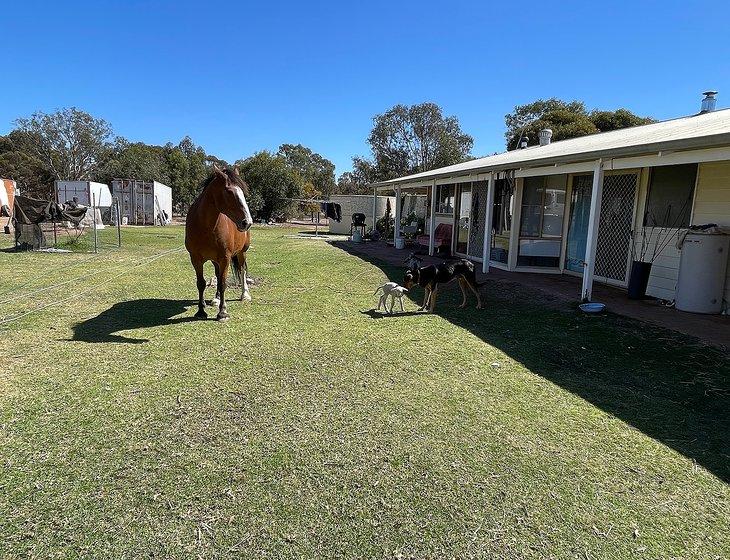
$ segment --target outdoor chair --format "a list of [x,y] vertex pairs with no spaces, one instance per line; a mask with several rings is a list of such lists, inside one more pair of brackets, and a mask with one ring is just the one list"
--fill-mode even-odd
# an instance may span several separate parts
[[[443,223],[436,226],[434,234],[434,249],[437,254],[444,254],[448,255],[450,253],[450,249],[452,237],[452,225],[450,224]],[[419,236],[418,236],[416,240],[418,244],[423,246],[428,247],[429,243],[429,234],[424,234]]]

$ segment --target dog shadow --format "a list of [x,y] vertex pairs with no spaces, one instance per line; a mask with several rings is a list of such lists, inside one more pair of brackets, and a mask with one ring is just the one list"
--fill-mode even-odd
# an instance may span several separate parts
[[427,315],[427,313],[419,311],[409,311],[401,312],[395,311],[391,314],[374,309],[360,311],[360,313],[374,319],[390,318],[405,317],[421,315]]

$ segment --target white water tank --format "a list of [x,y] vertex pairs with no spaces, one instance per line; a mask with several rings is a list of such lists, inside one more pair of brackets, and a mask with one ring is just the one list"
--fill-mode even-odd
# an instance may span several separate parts
[[723,303],[723,297],[730,243],[730,236],[692,232],[687,234],[682,245],[678,280],[675,301],[676,308],[682,311],[710,314],[717,314],[722,311]]

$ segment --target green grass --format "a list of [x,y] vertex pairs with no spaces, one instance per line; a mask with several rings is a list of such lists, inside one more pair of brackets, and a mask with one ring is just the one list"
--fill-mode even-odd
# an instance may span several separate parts
[[0,554],[1,558],[197,558],[722,558],[730,557],[730,365],[727,356],[680,336],[614,316],[584,317],[556,300],[535,305],[535,296],[514,285],[488,284],[486,310],[457,310],[458,288],[444,291],[436,315],[411,314],[383,318],[367,311],[377,303],[371,292],[387,277],[399,278],[400,270],[365,261],[323,241],[289,239],[292,229],[254,229],[249,268],[257,281],[251,304],[231,301],[229,323],[191,321],[196,297],[192,270],[184,251],[153,257],[182,246],[182,228],[124,229],[124,247],[95,254],[0,253],[0,319],[20,318],[0,325]]

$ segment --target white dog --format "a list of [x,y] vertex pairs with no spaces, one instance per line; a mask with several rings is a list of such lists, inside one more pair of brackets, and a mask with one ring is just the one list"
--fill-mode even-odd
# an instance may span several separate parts
[[[401,311],[404,312],[404,308],[402,300],[403,297],[409,290],[393,282],[388,282],[377,288],[373,295],[376,295],[381,289],[383,293],[380,298],[377,309],[379,311],[382,305],[384,310],[392,314],[396,297],[400,304]],[[391,299],[391,303],[390,310],[387,309],[387,299],[390,295]]]

